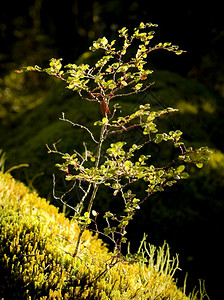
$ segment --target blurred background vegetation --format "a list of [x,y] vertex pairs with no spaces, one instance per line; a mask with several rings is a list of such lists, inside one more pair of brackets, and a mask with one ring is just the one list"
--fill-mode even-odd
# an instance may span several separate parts
[[[179,56],[161,52],[151,55],[150,65],[156,70],[153,77],[156,82],[152,89],[140,96],[127,99],[125,103],[127,109],[132,110],[136,103],[149,102],[153,106],[163,108],[170,106],[181,109],[179,113],[169,118],[166,125],[173,129],[183,130],[185,142],[190,145],[199,146],[207,145],[214,150],[210,160],[202,170],[192,169],[192,178],[160,194],[153,196],[136,217],[129,229],[129,236],[134,250],[145,232],[149,235],[149,242],[159,246],[166,240],[175,254],[179,252],[182,270],[189,273],[188,283],[190,290],[195,284],[197,279],[205,279],[208,293],[212,299],[222,300],[222,278],[218,275],[223,266],[223,254],[224,172],[224,140],[223,136],[224,120],[224,28],[221,4],[205,4],[201,7],[192,5],[153,2],[140,0],[105,0],[91,1],[69,0],[61,3],[50,0],[33,0],[21,2],[4,1],[0,13],[0,40],[0,147],[7,155],[5,169],[23,163],[28,163],[30,167],[12,171],[13,176],[21,180],[58,206],[52,198],[52,173],[56,172],[54,165],[58,158],[47,154],[46,143],[50,145],[62,138],[60,146],[63,151],[71,151],[76,147],[81,147],[84,138],[83,133],[58,120],[63,110],[72,121],[91,126],[93,120],[92,116],[101,116],[97,106],[87,103],[83,103],[78,96],[64,89],[64,84],[44,75],[32,73],[18,74],[13,71],[29,64],[47,66],[49,58],[62,56],[64,63],[78,61],[92,61],[86,52],[92,41],[105,35],[110,39],[114,38],[118,29],[125,26],[131,29],[142,21],[159,24],[153,43],[170,41],[188,52]],[[102,210],[106,210],[112,199],[106,199],[103,193],[99,202]],[[67,188],[59,173],[58,181],[61,193]]]

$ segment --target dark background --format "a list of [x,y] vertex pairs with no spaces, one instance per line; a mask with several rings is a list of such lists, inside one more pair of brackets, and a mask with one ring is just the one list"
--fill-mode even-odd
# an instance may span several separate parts
[[[41,77],[27,75],[26,81],[15,79],[13,71],[25,65],[40,65],[45,66],[51,57],[62,57],[64,62],[74,62],[83,52],[87,51],[92,41],[105,35],[112,40],[117,30],[125,26],[130,29],[138,25],[141,21],[155,23],[159,25],[156,31],[155,43],[159,41],[170,41],[188,52],[180,56],[159,53],[153,56],[152,63],[157,69],[165,70],[176,73],[187,79],[198,82],[204,86],[217,100],[219,107],[217,125],[211,118],[208,136],[212,131],[211,145],[220,151],[224,152],[223,132],[224,62],[223,58],[224,42],[224,34],[223,11],[221,2],[204,3],[200,6],[193,2],[186,1],[177,3],[144,1],[123,1],[119,0],[89,1],[71,0],[60,2],[50,0],[46,1],[38,0],[34,1],[17,1],[13,3],[6,1],[1,4],[0,17],[0,75],[0,117],[1,127],[0,148],[8,152],[7,143],[11,132],[18,126],[19,118],[26,118],[30,103],[35,107],[36,103],[32,98],[26,98],[27,95],[37,94],[50,89],[51,85]],[[205,279],[207,290],[211,300],[223,300],[222,285],[223,277],[220,273],[223,263],[222,252],[223,226],[222,216],[223,210],[223,174],[217,173],[215,179],[202,178],[196,182],[198,186],[197,193],[202,187],[202,180],[208,185],[215,180],[220,180],[220,189],[213,195],[209,195],[209,206],[206,202],[206,193],[201,192],[194,202],[189,204],[190,209],[195,210],[195,218],[185,224],[180,214],[180,220],[176,222],[176,214],[172,217],[162,220],[158,214],[157,221],[149,221],[155,207],[166,198],[173,199],[169,192],[162,196],[158,195],[152,201],[149,216],[137,217],[136,222],[132,228],[133,234],[132,239],[140,240],[144,231],[148,233],[150,242],[160,246],[164,239],[170,244],[171,250],[180,254],[180,265],[184,272],[188,272],[189,289],[195,285],[198,279]],[[134,232],[135,224],[141,220],[146,220],[145,225],[140,226],[139,235]],[[187,199],[190,184],[184,190],[183,186],[175,192],[184,193]],[[176,210],[181,209],[181,196],[178,204],[174,202],[176,206]],[[191,135],[192,142],[196,142]],[[163,97],[159,101],[163,103]],[[34,187],[38,190],[38,184]],[[163,208],[169,212],[169,208]],[[210,208],[213,213],[209,214]]]

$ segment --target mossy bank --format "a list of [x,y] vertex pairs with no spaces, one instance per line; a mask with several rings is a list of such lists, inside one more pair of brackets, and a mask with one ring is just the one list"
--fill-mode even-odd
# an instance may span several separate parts
[[0,251],[1,268],[0,279],[0,297],[6,299],[117,299],[184,299],[204,299],[203,293],[195,292],[188,296],[184,293],[184,289],[179,289],[173,276],[178,267],[178,257],[170,258],[169,247],[165,244],[157,250],[152,244],[147,246],[147,263],[125,263],[120,261],[113,265],[113,258],[107,248],[99,238],[87,230],[83,236],[79,252],[75,259],[72,255],[79,230],[77,224],[69,220],[53,206],[35,193],[30,191],[23,183],[15,181],[10,174],[0,174],[0,238],[1,242]]

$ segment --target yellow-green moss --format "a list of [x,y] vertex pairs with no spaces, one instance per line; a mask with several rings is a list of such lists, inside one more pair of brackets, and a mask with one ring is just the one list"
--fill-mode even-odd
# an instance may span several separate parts
[[[79,229],[77,224],[67,219],[63,214],[59,213],[57,208],[49,204],[46,200],[39,197],[36,193],[32,192],[20,182],[16,182],[10,175],[0,173],[0,261],[2,268],[0,276],[0,297],[7,299],[106,299],[121,299],[125,300],[134,299],[168,299],[172,300],[189,299],[176,285],[173,274],[178,265],[178,261],[169,257],[169,249],[162,248],[155,259],[155,247],[151,246],[149,250],[150,257],[148,264],[138,263],[130,264],[119,262],[112,267],[108,266],[112,259],[107,249],[101,240],[88,231],[84,233],[80,249],[76,258],[72,258]],[[194,299],[202,299],[195,296]]]

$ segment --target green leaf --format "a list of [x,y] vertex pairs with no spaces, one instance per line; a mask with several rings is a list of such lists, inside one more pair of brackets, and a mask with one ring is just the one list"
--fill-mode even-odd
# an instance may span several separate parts
[[156,136],[155,143],[157,144],[163,141],[163,134],[157,134]]
[[73,180],[75,176],[71,175],[67,175],[65,179],[68,181]]
[[127,242],[127,238],[123,237],[122,237],[121,241],[122,243],[126,243]]
[[138,91],[142,88],[143,84],[141,83],[138,84],[137,83],[133,89],[136,89],[134,90]]
[[105,235],[109,235],[111,233],[111,229],[108,227],[106,228],[104,228],[104,233]]
[[178,50],[174,52],[178,55],[179,55],[183,53],[185,51],[181,50]]
[[99,125],[97,126],[101,126],[103,124],[102,121],[96,121],[95,123],[94,121],[94,126]]
[[[102,124],[108,124],[108,118],[104,117],[102,120]],[[96,121],[94,124],[95,126]],[[97,125],[98,125],[98,124],[97,123]]]
[[107,211],[104,215],[104,218],[110,218],[114,216],[109,210],[108,213]]
[[181,173],[185,170],[185,166],[184,165],[180,165],[176,170],[176,172]]
[[180,174],[181,179],[185,179],[189,178],[189,174],[187,172],[183,172],[182,174],[181,172],[181,176]]
[[196,165],[198,168],[202,168],[203,167],[203,163],[199,162],[200,163],[196,163]]

